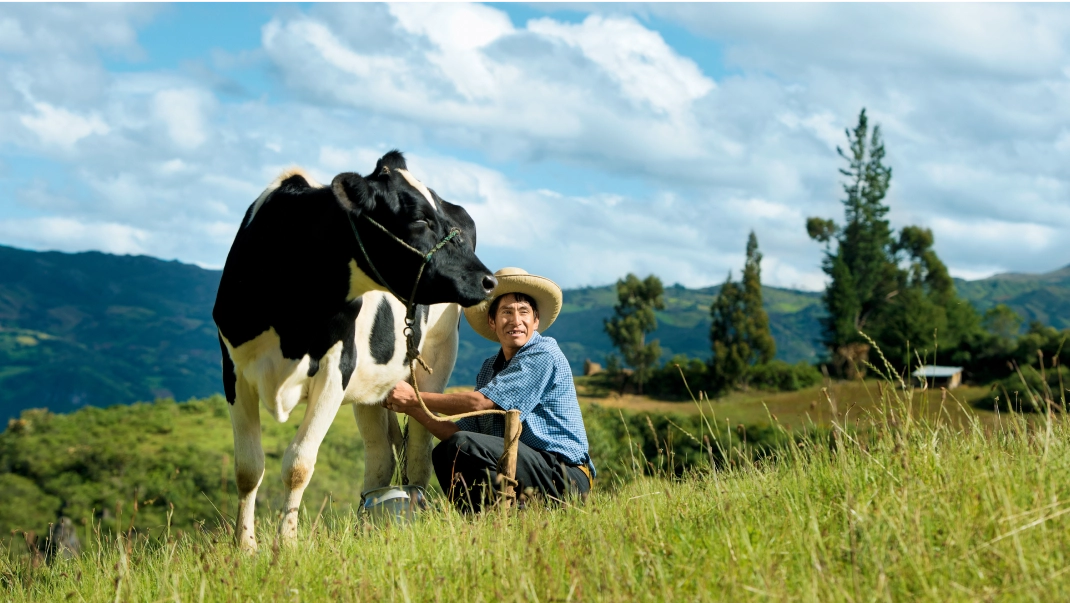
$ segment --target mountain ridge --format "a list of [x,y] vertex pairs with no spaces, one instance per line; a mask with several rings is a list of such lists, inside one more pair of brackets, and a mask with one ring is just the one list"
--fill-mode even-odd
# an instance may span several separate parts
[[[142,255],[113,255],[95,251],[74,253],[29,251],[0,245],[0,415],[15,416],[24,408],[43,407],[62,413],[87,405],[101,406],[170,397],[181,400],[212,395],[221,389],[219,350],[211,311],[221,271]],[[1007,303],[1028,318],[1065,328],[1070,324],[1070,272],[1070,266],[1042,275],[1001,275],[977,281],[955,280],[960,293],[982,310],[997,303]],[[567,289],[562,313],[547,335],[556,339],[578,374],[585,359],[602,363],[612,347],[602,328],[616,301],[615,284]],[[762,291],[780,360],[815,362],[824,353],[820,346],[821,293],[766,286]],[[674,354],[708,357],[709,307],[721,285],[690,289],[678,284],[665,287],[666,309],[658,312],[659,329],[649,337],[660,341],[667,360]],[[483,359],[495,353],[498,345],[481,338],[462,319],[458,362],[450,384],[472,385]]]

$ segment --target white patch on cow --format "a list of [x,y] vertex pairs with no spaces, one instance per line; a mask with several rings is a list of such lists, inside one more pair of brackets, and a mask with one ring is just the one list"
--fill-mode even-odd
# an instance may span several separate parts
[[300,359],[287,359],[282,356],[280,339],[273,326],[266,331],[235,349],[224,336],[224,342],[234,363],[236,377],[249,383],[258,394],[261,403],[279,422],[286,422],[293,409],[306,398],[309,377],[307,375],[310,359],[307,355]]
[[349,263],[350,277],[350,287],[346,299],[347,303],[361,296],[368,291],[376,291],[385,292],[387,288],[377,283],[360,268],[355,260],[351,259]]
[[260,195],[255,201],[253,205],[253,209],[250,215],[249,221],[250,223],[256,214],[272,193],[280,187],[282,182],[295,175],[300,176],[306,180],[310,187],[315,188],[323,188],[323,185],[318,182],[302,168],[295,166],[286,169],[277,176]]
[[413,177],[407,170],[401,169],[396,169],[410,185],[417,189],[427,200],[436,211],[438,211],[437,206],[430,192],[423,183]]

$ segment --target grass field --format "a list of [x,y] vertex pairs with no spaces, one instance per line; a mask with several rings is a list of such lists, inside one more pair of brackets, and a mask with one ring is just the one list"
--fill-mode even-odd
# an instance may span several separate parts
[[[666,402],[631,394],[600,396],[584,395],[581,385],[581,405],[593,404],[639,412],[695,414],[705,412],[733,425],[766,422],[773,417],[781,424],[789,428],[799,428],[812,424],[829,424],[834,418],[838,421],[867,420],[880,405],[882,382],[873,379],[865,381],[831,381],[824,386],[791,392],[736,391],[713,401],[704,400],[700,406],[690,402]],[[962,426],[966,417],[974,417],[986,424],[995,419],[992,413],[978,413],[970,406],[971,402],[987,394],[987,387],[963,386],[952,391],[945,397],[938,392],[917,390],[913,393],[916,413],[926,413],[933,417],[940,414]],[[828,390],[828,398],[822,390]]]
[[759,600],[844,601],[1067,600],[1070,592],[1070,429],[1062,419],[991,415],[990,421],[949,420],[944,413],[910,413],[907,406],[919,399],[884,387],[868,408],[857,409],[868,428],[855,430],[852,419],[837,421],[831,439],[800,438],[776,455],[757,461],[742,452],[720,471],[698,468],[682,478],[638,476],[613,488],[598,487],[587,503],[468,518],[440,508],[409,527],[374,526],[347,510],[304,508],[299,543],[293,548],[272,546],[274,526],[267,520],[260,527],[261,550],[256,556],[241,555],[231,544],[227,527],[152,537],[139,533],[107,535],[83,526],[87,554],[51,564],[15,548],[0,554],[0,582],[4,600],[147,601],[306,601],[321,600],[404,601]]

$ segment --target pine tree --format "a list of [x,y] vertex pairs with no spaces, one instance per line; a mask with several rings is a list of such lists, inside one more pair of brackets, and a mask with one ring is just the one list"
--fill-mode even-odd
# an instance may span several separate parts
[[710,336],[713,355],[711,361],[711,386],[716,391],[721,391],[737,385],[741,381],[747,366],[746,358],[750,356],[750,350],[742,336],[742,326],[745,321],[743,314],[743,289],[733,281],[730,271],[711,307],[711,321]]
[[644,384],[662,354],[658,339],[646,344],[645,335],[657,329],[655,310],[664,309],[663,285],[658,277],[651,275],[642,280],[630,273],[623,279],[617,281],[618,302],[614,309],[614,317],[604,320],[604,328],[613,343],[620,351],[624,361],[634,369],[634,375],[640,395]]
[[757,238],[752,230],[748,239],[745,264],[741,284],[733,283],[730,272],[711,308],[711,325],[710,336],[713,355],[711,362],[712,385],[718,390],[744,384],[748,368],[755,365],[771,361],[775,355],[775,342],[770,332],[768,315],[763,308],[760,275],[760,264],[762,257],[759,251]]
[[[815,240],[826,243],[826,253],[822,269],[831,277],[823,300],[829,313],[823,321],[825,343],[836,357],[859,364],[865,359],[866,347],[859,332],[868,330],[869,322],[878,316],[896,290],[898,271],[893,255],[893,233],[885,216],[890,208],[882,203],[890,184],[892,169],[884,164],[885,151],[879,125],[870,130],[866,113],[862,108],[856,128],[845,131],[849,143],[847,152],[837,146],[837,152],[849,165],[839,170],[846,179],[844,190],[845,223],[841,228],[834,221],[811,217],[807,222],[808,234]],[[835,249],[830,248],[832,240],[837,243]]]
[[864,108],[854,130],[847,130],[848,152],[837,147],[837,152],[849,165],[839,172],[845,177],[844,192],[845,223],[841,228],[831,219],[809,218],[806,225],[809,237],[826,245],[822,268],[830,278],[823,299],[829,315],[823,320],[824,338],[836,365],[841,366],[850,378],[853,368],[861,368],[870,350],[859,332],[864,332],[876,341],[888,358],[901,368],[914,362],[913,350],[936,352],[935,335],[944,351],[950,353],[970,334],[980,330],[979,317],[970,305],[957,297],[951,277],[933,249],[934,239],[930,230],[915,226],[904,227],[896,238],[886,218],[889,208],[882,202],[890,185],[892,169],[884,164],[885,152],[879,126],[870,127]]
[[769,327],[769,318],[763,306],[761,284],[761,271],[760,264],[762,256],[758,249],[758,242],[755,234],[752,230],[749,235],[746,251],[746,260],[742,278],[743,300],[743,309],[746,320],[744,334],[752,353],[747,360],[749,365],[770,362],[776,354],[776,346]]

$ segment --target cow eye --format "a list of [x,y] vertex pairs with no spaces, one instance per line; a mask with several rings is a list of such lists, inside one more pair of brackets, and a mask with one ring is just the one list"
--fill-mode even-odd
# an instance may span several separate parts
[[428,222],[425,220],[416,220],[413,224],[414,227],[423,228],[428,228],[429,226]]

